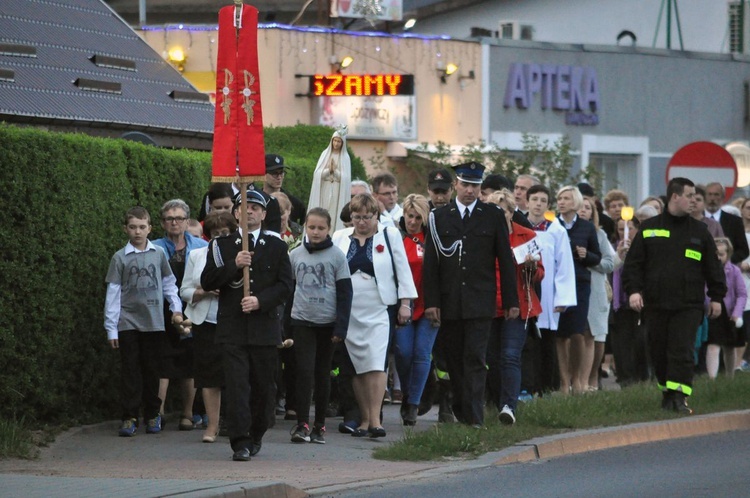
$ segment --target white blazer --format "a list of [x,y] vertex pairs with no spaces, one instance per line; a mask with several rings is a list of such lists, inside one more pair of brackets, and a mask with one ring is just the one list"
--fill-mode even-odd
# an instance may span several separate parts
[[[377,232],[373,237],[373,264],[380,297],[384,304],[389,305],[397,304],[398,299],[416,299],[418,295],[409,265],[400,232],[395,227],[385,227],[379,223]],[[335,232],[332,238],[334,244],[347,255],[351,244],[350,236],[354,233],[354,228],[350,227]],[[393,264],[388,250],[388,246],[385,241],[386,233],[390,242],[393,255]],[[398,293],[393,275],[394,264],[398,278]],[[378,251],[378,247],[382,247],[382,251]]]
[[184,313],[187,318],[194,324],[201,324],[205,321],[212,303],[214,301],[218,307],[218,297],[205,298],[196,303],[191,302],[195,291],[200,285],[201,274],[205,266],[208,251],[208,247],[201,247],[190,252],[186,266],[184,275],[180,290],[180,298],[187,303]]

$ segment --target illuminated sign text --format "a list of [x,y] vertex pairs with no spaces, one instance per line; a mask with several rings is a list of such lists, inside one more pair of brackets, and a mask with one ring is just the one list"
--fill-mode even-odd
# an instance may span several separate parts
[[386,74],[370,75],[354,75],[332,74],[330,75],[313,75],[310,80],[310,91],[313,96],[381,96],[414,95],[414,82],[413,75]]

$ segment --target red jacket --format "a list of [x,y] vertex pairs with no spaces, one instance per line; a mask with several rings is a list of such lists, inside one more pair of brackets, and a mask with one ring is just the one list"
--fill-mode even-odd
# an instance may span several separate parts
[[[533,284],[541,281],[544,276],[544,270],[541,258],[537,263],[536,268],[531,275],[531,285],[526,284],[528,277],[525,264],[521,263],[516,265],[516,272],[517,289],[520,306],[520,311],[519,318],[524,320],[530,317],[535,317],[539,315],[542,310],[540,302],[534,288]],[[512,225],[512,231],[509,235],[510,246],[514,248],[527,242],[535,237],[536,233],[532,230],[513,222]],[[502,304],[500,283],[501,281],[499,267],[496,260],[496,274],[497,286],[496,309],[496,316],[500,317],[504,316],[504,310]]]

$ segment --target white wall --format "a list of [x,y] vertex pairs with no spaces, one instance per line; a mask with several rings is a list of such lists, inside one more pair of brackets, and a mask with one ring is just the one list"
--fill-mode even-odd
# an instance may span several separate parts
[[[626,29],[636,33],[638,46],[651,47],[655,36],[660,7],[667,1],[657,0],[494,0],[419,21],[412,31],[427,34],[444,34],[460,38],[469,37],[471,27],[480,27],[496,31],[500,20],[515,20],[534,26],[534,41],[615,45],[617,34]],[[685,50],[720,53],[728,53],[728,0],[678,0],[678,5],[682,31],[682,37]],[[666,48],[666,7],[662,15],[656,48]],[[679,49],[676,20],[673,12],[672,35],[672,49]]]

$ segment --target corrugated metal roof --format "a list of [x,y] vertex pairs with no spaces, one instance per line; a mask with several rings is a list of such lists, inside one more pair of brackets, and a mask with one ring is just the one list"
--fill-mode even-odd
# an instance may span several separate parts
[[[0,68],[15,70],[15,82],[0,82],[0,119],[6,115],[120,125],[133,128],[161,129],[166,132],[212,134],[214,108],[209,104],[176,102],[168,95],[172,90],[196,91],[187,81],[100,0],[1,0],[0,5],[0,43],[26,44],[36,47],[37,58],[0,55]],[[93,92],[76,87],[73,82],[79,78],[121,83],[121,94]],[[136,65],[135,71],[97,66],[89,59],[96,54],[132,60]]]

